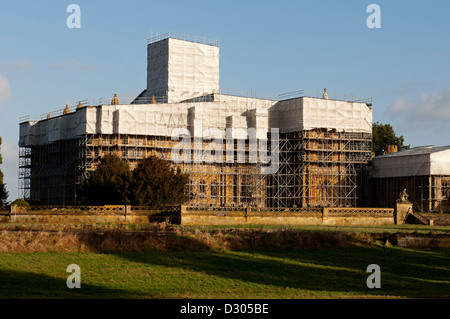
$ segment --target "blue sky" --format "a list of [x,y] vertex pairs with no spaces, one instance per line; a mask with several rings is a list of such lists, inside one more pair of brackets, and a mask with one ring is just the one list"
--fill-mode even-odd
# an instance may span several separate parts
[[[0,3],[0,135],[3,139],[2,152],[5,161],[0,167],[4,173],[11,201],[17,198],[17,181],[19,116],[44,114],[83,99],[111,98],[115,92],[122,96],[134,96],[146,87],[146,41],[153,34],[170,31],[218,39],[220,43],[220,88],[276,94],[302,89],[320,91],[327,87],[327,91],[373,98],[373,120],[392,124],[397,134],[405,137],[406,143],[412,145],[450,145],[450,44],[450,1],[282,1],[233,1],[75,1],[46,0],[36,1],[2,1]],[[81,29],[69,29],[66,24],[67,6],[73,2],[81,7]],[[366,24],[367,6],[372,3],[379,4],[381,11],[381,29],[369,29]]]

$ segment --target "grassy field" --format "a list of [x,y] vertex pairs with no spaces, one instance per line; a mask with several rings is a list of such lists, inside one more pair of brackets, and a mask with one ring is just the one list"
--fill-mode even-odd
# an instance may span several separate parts
[[[396,234],[413,234],[448,238],[450,226],[403,225],[373,227],[337,226],[226,226],[190,227],[160,223],[143,225],[98,225],[2,224],[0,230],[0,299],[41,298],[104,298],[111,299],[138,298],[179,299],[230,298],[234,299],[261,298],[280,299],[307,298],[450,298],[450,249],[405,249],[391,244],[387,239]],[[72,263],[81,267],[81,289],[69,289],[66,284],[67,268]],[[366,270],[371,263],[381,267],[381,289],[369,289],[365,283],[369,274]]]
[[[170,251],[91,253],[61,253],[51,252],[29,253],[0,253],[0,298],[276,298],[430,298],[450,298],[450,250],[419,250],[388,247],[350,248],[282,250],[260,251]],[[74,263],[81,267],[81,289],[68,289],[65,281],[69,275],[66,271],[67,266]],[[381,268],[381,289],[369,289],[366,285],[368,264],[378,264]]]

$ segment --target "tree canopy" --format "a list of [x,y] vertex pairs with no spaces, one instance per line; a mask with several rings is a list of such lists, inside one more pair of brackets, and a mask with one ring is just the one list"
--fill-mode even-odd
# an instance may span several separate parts
[[405,150],[410,148],[410,145],[404,145],[404,136],[396,136],[393,127],[389,124],[384,124],[377,122],[373,124],[372,128],[373,134],[373,141],[372,148],[376,156],[385,154],[388,145],[396,145],[399,152],[400,151]]
[[89,178],[82,183],[79,193],[80,198],[89,199],[89,203],[95,205],[118,205],[122,204],[145,205],[180,204],[186,200],[185,187],[188,181],[187,175],[173,169],[168,162],[155,156],[151,156],[140,161],[134,170],[131,170],[127,161],[114,154],[107,154],[101,159],[97,169],[93,172]]
[[90,177],[82,183],[80,192],[79,193],[80,197],[90,198],[89,199],[90,204],[97,205],[107,205],[130,204],[130,186],[132,175],[127,161],[123,160],[116,154],[108,154],[101,158],[101,159],[96,170],[92,172]]
[[133,198],[135,203],[141,205],[164,204],[176,204],[184,202],[186,200],[186,196],[184,190],[188,180],[188,175],[182,173],[173,169],[167,161],[154,156],[150,156],[142,160],[133,171]]

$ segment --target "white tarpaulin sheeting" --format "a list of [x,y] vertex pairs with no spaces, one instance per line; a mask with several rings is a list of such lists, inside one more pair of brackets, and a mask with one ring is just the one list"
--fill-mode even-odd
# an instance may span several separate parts
[[268,130],[267,108],[276,102],[239,97],[226,98],[222,96],[213,102],[199,102],[155,104],[107,105],[85,107],[66,115],[35,122],[26,122],[20,124],[20,146],[26,146],[47,144],[59,140],[66,140],[87,134],[126,134],[170,137],[174,128],[192,128],[194,120],[201,124],[202,130],[213,129],[218,129],[222,131],[224,137],[227,126],[246,131],[248,127]]
[[19,145],[21,146],[40,145],[49,144],[56,141],[63,140],[68,140],[86,134],[87,129],[86,126],[87,122],[86,109],[81,109],[76,112],[61,116],[39,121],[29,121],[20,124],[20,134]]
[[264,138],[271,128],[279,128],[281,133],[308,130],[315,128],[335,129],[339,131],[356,132],[371,132],[371,122],[372,116],[371,109],[362,103],[355,103],[340,101],[327,101],[322,99],[302,98],[279,102],[268,100],[214,94],[214,102],[200,102],[153,104],[131,104],[90,106],[81,108],[71,113],[42,121],[21,123],[20,132],[20,146],[41,145],[46,144],[59,140],[66,140],[87,134],[126,134],[170,137],[174,128],[181,128],[192,129],[194,122],[201,123],[202,129],[217,129],[222,131],[224,136],[227,127],[236,129],[234,134],[250,128],[254,128],[258,133],[258,138]]
[[372,133],[372,109],[364,103],[351,102],[338,100],[333,100],[318,98],[301,97],[279,102],[276,107],[276,111],[278,114],[278,124],[281,132],[294,132],[306,130],[311,130],[317,128],[334,129],[339,132],[355,132]]
[[225,134],[226,127],[231,127],[237,131],[253,127],[258,132],[269,132],[270,128],[279,128],[280,133],[295,132],[319,128],[332,129],[349,132],[372,132],[372,109],[364,103],[358,103],[327,99],[302,97],[278,102],[270,99],[249,98],[231,95],[219,94],[219,48],[214,42],[210,43],[176,39],[168,37],[148,44],[147,88],[140,101],[146,103],[151,96],[159,97],[167,95],[168,104],[165,99],[155,99],[167,103],[151,104],[133,104],[86,106],[71,113],[36,122],[28,121],[20,124],[20,146],[42,145],[61,140],[67,140],[87,134],[126,134],[170,137],[173,128],[192,129],[195,123],[201,123],[202,129],[219,129]]
[[34,121],[30,121],[22,123],[21,122],[19,129],[19,145],[22,146],[34,145],[35,143],[34,139],[32,137],[31,132],[31,128],[35,127],[36,122]]
[[147,97],[157,96],[161,96],[167,93],[169,103],[176,102],[207,94],[219,92],[219,47],[211,45],[177,39],[169,38],[148,45],[147,89]]
[[408,150],[376,157],[372,161],[373,166],[372,175],[375,178],[382,178],[408,176],[418,176],[441,175],[450,175],[450,146],[444,147],[420,147]]
[[445,175],[450,176],[450,145],[446,151],[435,152],[430,155],[431,157],[431,166],[430,171],[431,175]]
[[430,175],[430,166],[431,168],[430,158],[429,154],[427,155],[404,156],[398,157],[389,157],[385,158],[381,157],[372,159],[373,167],[372,176],[376,178],[394,177],[407,176],[417,176]]

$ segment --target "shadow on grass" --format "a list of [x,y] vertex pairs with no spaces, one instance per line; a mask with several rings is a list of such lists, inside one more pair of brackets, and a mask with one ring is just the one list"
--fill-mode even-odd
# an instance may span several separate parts
[[67,287],[66,278],[57,278],[45,275],[28,272],[20,271],[0,270],[0,299],[49,299],[71,299],[104,298],[126,298],[127,295],[134,295],[130,290],[110,289],[105,287],[88,284],[81,282],[81,289],[73,288],[71,289]]
[[[139,296],[147,298],[177,298],[184,296],[195,298],[216,298],[220,295],[226,298],[246,298],[290,298],[307,297],[326,298],[363,296],[368,297],[450,298],[450,250],[418,250],[380,247],[382,246],[332,248],[332,241],[341,237],[328,236],[324,238],[308,237],[313,244],[320,243],[322,248],[305,249],[290,240],[294,237],[280,238],[260,236],[260,232],[251,232],[244,240],[250,245],[243,245],[242,238],[234,248],[229,250],[217,248],[213,239],[207,234],[195,234],[199,237],[180,234],[162,235],[156,232],[144,234],[132,235],[121,232],[114,232],[97,235],[90,233],[80,236],[80,240],[93,251],[100,252],[142,265],[152,270],[162,266],[169,285],[160,284],[164,279],[158,278],[161,288],[156,296],[146,294],[153,282],[146,283],[139,293],[129,290],[111,289],[101,286],[101,282],[93,282],[97,285],[82,284],[82,289],[68,289],[65,280],[28,272],[0,270],[0,299],[18,295],[14,298],[114,298],[125,298]],[[378,264],[381,268],[381,289],[369,289],[365,283],[369,274],[366,270],[369,264]],[[226,296],[226,291],[230,291],[230,295]],[[274,249],[279,246],[285,249]],[[271,243],[276,238],[276,244]],[[100,279],[107,278],[107,274]],[[235,294],[233,288],[237,287]]]
[[[334,289],[341,290],[345,286],[353,291],[363,292],[372,295],[386,295],[413,298],[450,298],[450,250],[428,250],[373,247],[371,248],[363,248],[312,250],[303,253],[299,251],[290,255],[291,260],[332,268],[337,267],[343,271],[334,270],[339,278],[333,285],[325,285],[324,289]],[[380,266],[381,272],[381,289],[368,289],[366,285],[366,279],[371,274],[366,272],[367,266],[371,264],[376,264]],[[278,256],[279,252],[263,252],[267,256]],[[359,274],[354,276],[343,269],[355,271]],[[324,273],[325,278],[330,276]]]
[[[298,289],[298,295],[311,293],[315,296],[327,298],[336,296],[353,297],[357,296],[423,298],[450,298],[450,250],[422,251],[380,247],[378,248],[350,248],[266,251],[203,251],[143,253],[113,253],[122,258],[151,266],[155,265],[192,271],[210,276],[234,280],[236,284],[249,283],[270,287]],[[369,264],[378,264],[381,269],[381,289],[368,289],[366,282],[369,275],[366,271]],[[281,292],[278,298],[285,298]],[[212,283],[210,289],[214,289]]]
[[[260,288],[275,291],[291,288],[298,291],[290,291],[290,298],[300,295],[312,295],[320,297],[394,296],[412,298],[450,298],[450,250],[418,250],[383,247],[379,246],[363,247],[347,246],[343,248],[333,248],[333,240],[340,237],[329,236],[321,237],[307,237],[327,248],[303,249],[293,249],[292,243],[286,245],[292,249],[273,249],[278,246],[270,244],[272,237],[261,237],[259,232],[251,232],[246,240],[250,245],[242,245],[243,249],[225,250],[214,249],[209,237],[192,237],[175,234],[163,244],[168,251],[144,252],[119,251],[113,248],[108,253],[131,261],[150,266],[161,266],[173,269],[175,276],[177,271],[187,270],[206,275],[194,278],[211,279],[211,283],[203,282],[206,290],[221,292],[219,287],[215,287],[212,278],[230,279],[238,285],[255,284]],[[366,270],[370,264],[378,264],[381,269],[381,289],[368,289],[366,281],[369,275]],[[277,238],[280,243],[289,239]],[[283,292],[279,292],[279,297],[284,298]],[[234,284],[229,282],[223,284],[232,286]],[[113,239],[114,244],[121,242]],[[272,299],[273,294],[268,293]]]

